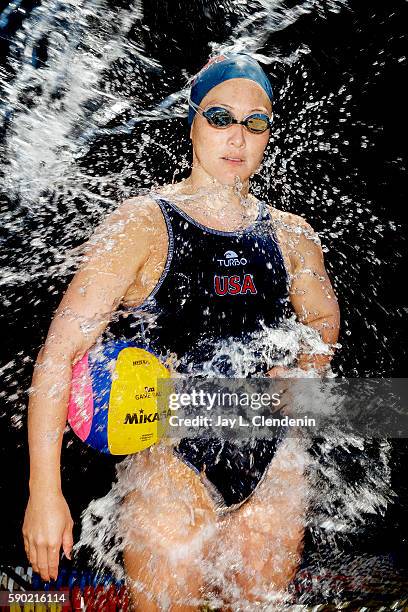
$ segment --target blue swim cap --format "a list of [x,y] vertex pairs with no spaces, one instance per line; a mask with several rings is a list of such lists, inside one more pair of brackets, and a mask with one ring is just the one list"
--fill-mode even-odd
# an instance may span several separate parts
[[[190,94],[190,98],[195,104],[199,105],[207,93],[214,87],[224,81],[235,78],[245,78],[257,82],[264,90],[271,101],[273,100],[273,93],[271,84],[266,74],[257,61],[246,53],[226,53],[210,59],[207,63],[198,73],[192,82]],[[190,105],[189,109],[188,120],[189,126],[193,122],[195,111]]]

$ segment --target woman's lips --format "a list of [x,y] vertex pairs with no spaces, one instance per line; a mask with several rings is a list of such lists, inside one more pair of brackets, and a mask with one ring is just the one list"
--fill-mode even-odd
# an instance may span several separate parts
[[235,165],[239,165],[244,163],[244,160],[236,158],[221,157],[223,158],[220,158],[228,163]]

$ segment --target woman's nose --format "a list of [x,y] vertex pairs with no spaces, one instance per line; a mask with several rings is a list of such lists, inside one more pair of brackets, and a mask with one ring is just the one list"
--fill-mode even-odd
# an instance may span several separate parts
[[245,143],[245,127],[240,124],[232,124],[228,129],[227,127],[228,133],[228,142],[236,146],[243,146]]

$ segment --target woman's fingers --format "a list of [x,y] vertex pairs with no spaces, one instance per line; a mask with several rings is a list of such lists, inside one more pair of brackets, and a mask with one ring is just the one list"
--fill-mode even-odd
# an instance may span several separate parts
[[52,546],[48,546],[47,553],[48,551],[48,569],[50,578],[56,580],[58,576],[59,556],[60,546],[54,545],[50,545]]
[[41,544],[37,544],[36,549],[37,565],[36,563],[38,569],[36,570],[40,575],[43,580],[48,581],[50,580],[49,570],[48,563],[48,557],[47,546],[42,543]]
[[31,565],[34,571],[38,573],[39,571],[37,561],[37,554],[36,547],[33,542],[29,542],[29,550],[28,557]]
[[[290,390],[290,384],[288,380],[282,381],[280,379],[279,384],[279,389],[278,389],[281,399],[279,407],[279,411],[284,415],[291,415],[292,398],[293,400]],[[274,366],[266,374],[272,378],[287,379],[290,375],[291,371],[289,367],[283,366]]]
[[71,554],[73,546],[73,545],[72,525],[69,525],[65,527],[62,538],[62,545],[65,556],[70,560],[71,560]]
[[48,581],[51,579],[57,579],[58,575],[59,557],[60,546],[56,544],[51,545],[41,544],[28,544],[28,541],[25,537],[25,546],[28,559],[33,569],[33,571],[39,574],[43,580]]
[[288,373],[289,369],[287,367],[283,366],[273,366],[267,373],[268,376],[275,378],[279,378],[280,376],[284,376]]
[[29,541],[27,536],[23,535],[24,545],[25,552],[27,557],[28,561],[30,561],[30,546]]

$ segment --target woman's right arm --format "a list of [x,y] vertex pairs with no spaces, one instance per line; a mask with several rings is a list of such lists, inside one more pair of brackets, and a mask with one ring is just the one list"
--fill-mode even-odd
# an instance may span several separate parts
[[60,457],[63,433],[66,423],[72,367],[94,343],[108,323],[112,312],[117,308],[130,285],[135,281],[149,255],[152,239],[152,220],[155,216],[151,200],[136,198],[123,203],[105,222],[85,247],[84,262],[69,286],[54,316],[45,343],[38,356],[34,370],[28,412],[28,434],[30,457],[29,499],[26,510],[23,527],[24,545],[33,569],[45,580],[57,577],[60,547],[69,558],[73,546],[72,531],[73,524],[68,506],[62,493],[60,470]]

